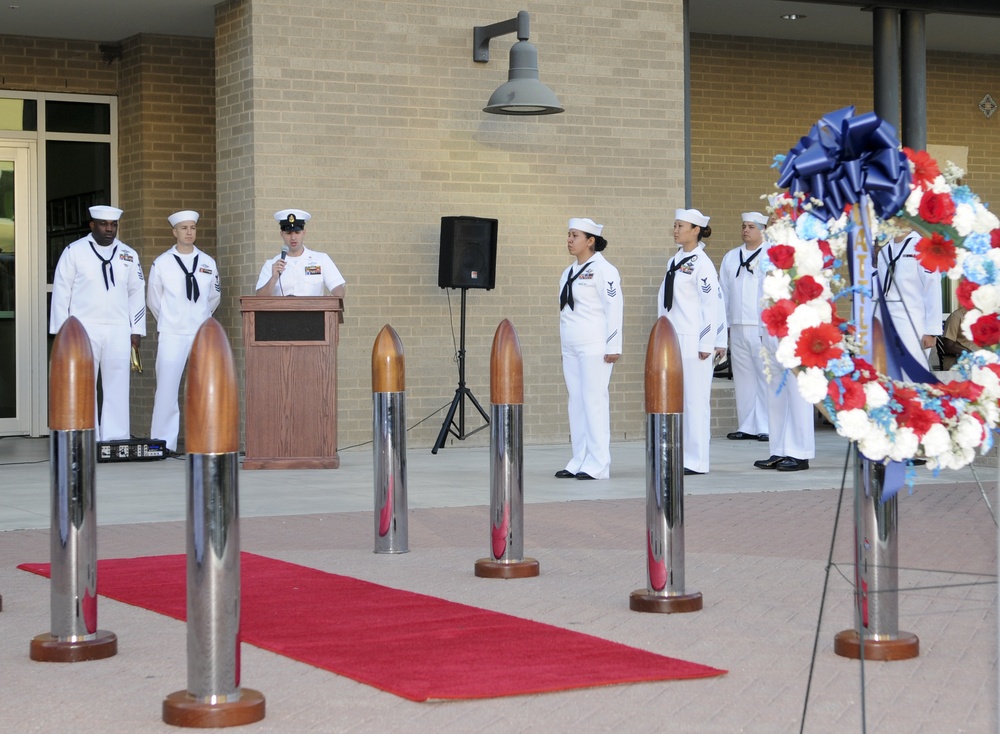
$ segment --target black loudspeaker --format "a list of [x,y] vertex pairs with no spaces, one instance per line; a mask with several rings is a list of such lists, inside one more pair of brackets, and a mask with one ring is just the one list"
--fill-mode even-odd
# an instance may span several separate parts
[[465,288],[493,289],[495,285],[498,220],[473,217],[454,216],[441,218],[440,250],[438,284],[440,288]]

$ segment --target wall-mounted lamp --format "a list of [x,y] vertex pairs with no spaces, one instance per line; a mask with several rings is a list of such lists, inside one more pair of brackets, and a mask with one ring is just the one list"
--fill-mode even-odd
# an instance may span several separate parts
[[474,26],[473,60],[484,63],[489,61],[489,42],[492,38],[516,32],[518,41],[511,47],[508,80],[494,91],[483,111],[488,113],[510,115],[542,115],[560,113],[564,111],[554,93],[538,80],[537,49],[529,42],[529,16],[527,11],[519,11],[516,18],[486,26]]

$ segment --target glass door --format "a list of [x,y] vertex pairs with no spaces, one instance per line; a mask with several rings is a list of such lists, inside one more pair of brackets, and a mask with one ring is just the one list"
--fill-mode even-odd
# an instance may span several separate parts
[[[32,278],[37,276],[37,267],[31,246],[31,183],[34,179],[29,171],[31,144],[17,141],[0,142],[0,434],[26,433],[30,430],[32,397],[37,396],[39,387],[31,383],[32,347],[32,305]],[[45,379],[44,372],[39,379]]]

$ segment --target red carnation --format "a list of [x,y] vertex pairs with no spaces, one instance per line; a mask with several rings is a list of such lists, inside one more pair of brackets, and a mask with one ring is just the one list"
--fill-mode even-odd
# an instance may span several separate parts
[[940,418],[934,411],[925,409],[916,401],[908,401],[904,406],[904,411],[897,416],[897,421],[900,425],[908,427],[912,429],[918,438],[922,438],[933,425],[940,423]]
[[865,360],[859,357],[854,357],[853,360],[857,376],[855,378],[859,383],[864,384],[877,380],[878,376],[873,366]]
[[913,165],[912,179],[915,184],[929,186],[940,173],[937,163],[926,151],[916,151],[904,146],[903,151]]
[[930,238],[925,237],[920,240],[916,246],[917,257],[922,266],[927,270],[934,272],[945,272],[953,267],[956,262],[956,249],[952,240],[946,238],[935,231]]
[[991,248],[1000,248],[1000,229],[995,229],[990,232],[991,242]]
[[823,292],[823,288],[811,275],[804,275],[796,281],[792,297],[795,302],[800,304],[805,303],[821,296]]
[[770,335],[778,338],[782,338],[788,335],[787,319],[795,309],[796,305],[791,299],[781,299],[772,306],[762,311],[762,321],[767,328]]
[[1000,319],[998,319],[997,314],[985,314],[978,319],[972,324],[970,329],[973,340],[978,346],[985,347],[1000,343]]
[[956,295],[960,305],[967,309],[973,309],[975,307],[972,301],[972,295],[980,286],[972,281],[966,280],[962,280],[956,288]]
[[866,403],[866,396],[862,385],[852,380],[843,379],[829,382],[828,395],[837,411],[856,409],[862,409]]
[[940,194],[929,191],[924,194],[919,206],[919,215],[925,221],[931,223],[938,223],[951,224],[955,213],[955,205],[950,195],[944,193]]
[[842,355],[844,349],[840,346],[841,336],[840,330],[827,322],[814,327],[808,327],[803,330],[796,345],[795,354],[800,360],[803,367],[816,367],[825,368],[830,361],[837,359]]
[[823,269],[832,268],[835,260],[829,242],[825,240],[818,240],[817,243],[820,250],[823,256]]
[[771,246],[767,252],[768,257],[774,266],[779,269],[784,270],[790,269],[794,264],[794,257],[795,251],[793,247],[779,244]]
[[973,401],[978,400],[984,389],[982,386],[970,381],[957,381],[942,383],[936,386],[939,392],[948,397]]

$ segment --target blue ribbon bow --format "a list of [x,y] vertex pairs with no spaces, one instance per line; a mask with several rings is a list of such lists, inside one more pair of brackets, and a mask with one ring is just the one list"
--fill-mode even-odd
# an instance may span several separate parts
[[900,150],[895,128],[872,112],[855,116],[855,106],[849,106],[823,116],[787,155],[781,168],[778,186],[789,189],[792,194],[804,193],[824,203],[812,212],[825,221],[839,217],[846,205],[858,203],[864,194],[870,198],[879,217],[885,219],[895,216],[903,206],[910,192],[910,172],[905,154]]

